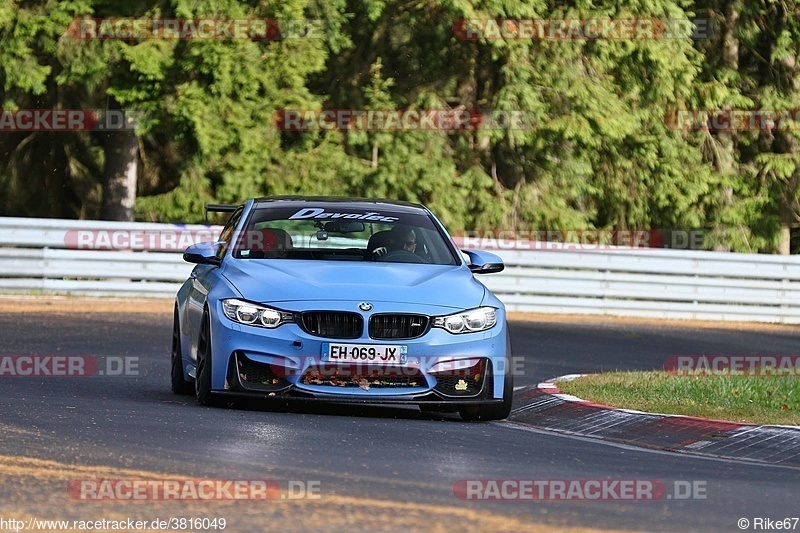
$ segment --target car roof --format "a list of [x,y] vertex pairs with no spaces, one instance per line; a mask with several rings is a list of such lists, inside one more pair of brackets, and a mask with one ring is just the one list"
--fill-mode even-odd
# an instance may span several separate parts
[[397,200],[372,198],[350,197],[322,196],[286,196],[277,196],[254,198],[254,207],[265,207],[271,204],[280,203],[286,205],[308,206],[310,204],[318,205],[329,204],[337,204],[337,208],[349,208],[353,207],[366,208],[388,208],[395,212],[419,213],[421,211],[427,211],[424,205]]

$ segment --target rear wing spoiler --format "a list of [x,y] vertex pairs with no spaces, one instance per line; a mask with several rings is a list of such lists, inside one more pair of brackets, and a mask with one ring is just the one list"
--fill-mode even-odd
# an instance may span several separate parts
[[211,212],[217,213],[220,212],[233,212],[240,207],[239,205],[231,204],[217,204],[205,203],[205,218],[208,223],[208,214]]

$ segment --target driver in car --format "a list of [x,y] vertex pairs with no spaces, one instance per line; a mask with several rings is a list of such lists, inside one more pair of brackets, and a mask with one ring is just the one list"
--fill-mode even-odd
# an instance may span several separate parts
[[388,245],[389,251],[395,251],[404,250],[415,254],[416,246],[416,234],[413,229],[401,226],[396,226],[391,229],[388,241]]
[[[416,233],[412,228],[405,226],[394,226],[388,233],[386,241],[386,246],[378,248],[373,252],[375,257],[379,260],[397,260],[405,254],[410,254],[419,260],[411,262],[423,262],[425,258],[422,258],[416,254]],[[400,262],[408,262],[408,260],[404,261]]]

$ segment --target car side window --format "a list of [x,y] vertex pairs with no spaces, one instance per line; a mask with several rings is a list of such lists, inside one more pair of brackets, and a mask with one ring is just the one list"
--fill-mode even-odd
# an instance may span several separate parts
[[219,240],[222,244],[217,251],[217,257],[221,260],[224,255],[231,244],[234,236],[235,230],[241,218],[243,212],[243,208],[239,207],[232,215],[224,227],[220,235]]

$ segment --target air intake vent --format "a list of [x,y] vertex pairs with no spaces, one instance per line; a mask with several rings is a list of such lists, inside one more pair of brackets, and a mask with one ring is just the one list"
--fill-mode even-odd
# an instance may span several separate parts
[[347,312],[313,311],[301,313],[301,317],[300,324],[303,330],[312,335],[321,337],[341,339],[354,339],[360,337],[363,329],[363,318],[359,314]]
[[371,316],[369,328],[369,336],[374,339],[411,339],[420,337],[428,331],[430,321],[429,317],[423,315],[401,314],[380,314]]

